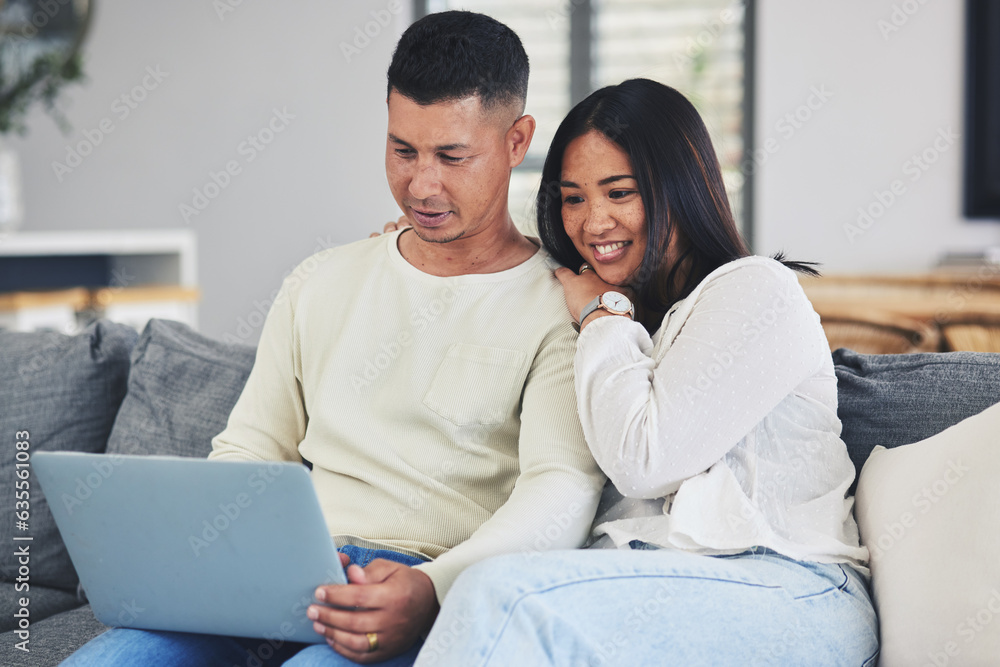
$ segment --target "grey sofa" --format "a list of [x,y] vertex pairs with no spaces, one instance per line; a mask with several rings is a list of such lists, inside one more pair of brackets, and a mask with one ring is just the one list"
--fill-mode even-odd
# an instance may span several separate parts
[[[211,340],[176,322],[153,320],[140,336],[125,326],[101,320],[78,335],[0,332],[0,428],[6,452],[0,464],[0,519],[4,547],[0,552],[0,665],[55,665],[106,628],[92,614],[38,486],[30,477],[27,530],[17,527],[15,434],[29,443],[26,451],[67,450],[129,454],[168,454],[203,457],[210,451],[210,440],[222,427],[246,380],[254,360],[254,348]],[[1000,401],[1000,355],[962,352],[904,355],[862,355],[842,348],[833,354],[838,378],[843,436],[858,472],[874,446],[894,447],[924,439]],[[32,536],[27,574],[11,547],[15,534]]]

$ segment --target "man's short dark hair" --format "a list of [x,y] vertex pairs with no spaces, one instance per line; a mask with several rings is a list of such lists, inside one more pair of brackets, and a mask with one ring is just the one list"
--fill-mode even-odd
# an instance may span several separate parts
[[427,15],[412,24],[402,35],[396,47],[387,74],[389,95],[394,90],[421,105],[458,100],[477,94],[483,108],[490,111],[507,106],[516,106],[521,113],[525,104],[529,71],[528,57],[519,38],[509,27],[486,15],[465,11],[448,11]]

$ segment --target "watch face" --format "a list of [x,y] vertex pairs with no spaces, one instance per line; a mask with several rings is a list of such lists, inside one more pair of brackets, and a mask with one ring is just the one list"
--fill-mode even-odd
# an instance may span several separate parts
[[632,307],[631,301],[623,294],[613,291],[608,291],[603,294],[601,298],[601,302],[608,310],[618,314],[626,314],[630,312]]

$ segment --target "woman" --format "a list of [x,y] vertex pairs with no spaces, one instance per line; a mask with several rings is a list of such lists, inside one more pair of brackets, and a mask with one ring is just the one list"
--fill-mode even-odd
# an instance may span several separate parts
[[541,241],[566,268],[557,270],[571,315],[581,327],[575,362],[579,413],[592,454],[610,478],[592,532],[595,549],[513,555],[490,559],[466,571],[452,588],[416,665],[672,665],[710,664],[873,665],[878,653],[876,618],[866,588],[867,549],[860,546],[848,490],[856,474],[839,434],[836,381],[825,335],[792,270],[815,273],[806,265],[750,255],[737,232],[707,131],[693,106],[674,89],[639,78],[599,90],[577,105],[560,125],[545,162],[537,207]]

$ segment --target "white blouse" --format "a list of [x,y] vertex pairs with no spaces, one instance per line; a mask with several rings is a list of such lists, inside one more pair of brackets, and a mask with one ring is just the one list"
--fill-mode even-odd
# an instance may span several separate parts
[[825,333],[794,272],[772,259],[753,256],[730,262],[709,274],[688,297],[674,305],[653,337],[639,324],[622,317],[600,317],[580,333],[575,361],[578,404],[583,428],[593,455],[609,478],[594,526],[593,545],[626,548],[632,540],[704,554],[731,554],[762,545],[797,560],[848,563],[867,575],[868,548],[861,547],[848,491],[856,472],[840,437],[841,424],[837,415],[837,382]]

